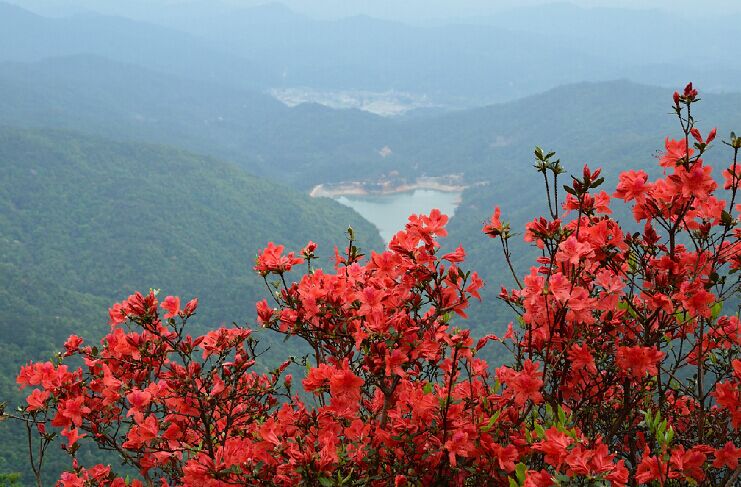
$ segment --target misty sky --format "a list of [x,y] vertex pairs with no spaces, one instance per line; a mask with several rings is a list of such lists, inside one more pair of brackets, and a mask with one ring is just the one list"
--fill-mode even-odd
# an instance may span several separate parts
[[[416,21],[443,20],[447,18],[456,19],[494,14],[498,11],[553,2],[544,0],[279,0],[294,10],[319,18],[335,18],[361,14],[388,19],[394,19],[412,22]],[[55,13],[62,14],[87,9],[109,14],[118,14],[145,17],[159,6],[189,3],[212,4],[216,9],[219,3],[235,6],[251,6],[269,2],[265,0],[4,0],[44,13]],[[585,7],[655,8],[685,14],[705,14],[714,15],[732,13],[741,13],[741,1],[737,0],[569,0],[575,4]]]
[[[425,18],[435,18],[455,16],[471,16],[494,13],[498,10],[555,2],[540,0],[284,0],[294,9],[322,16],[363,14],[391,18],[411,18],[418,16]],[[741,3],[737,0],[572,0],[568,2],[585,7],[657,8],[685,13],[695,12],[700,6],[706,12],[718,13],[722,11],[741,12]],[[231,0],[238,3],[264,3],[259,1],[249,0]]]

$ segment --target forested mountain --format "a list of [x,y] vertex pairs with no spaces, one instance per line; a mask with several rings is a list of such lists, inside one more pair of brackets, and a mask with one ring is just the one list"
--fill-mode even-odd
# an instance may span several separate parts
[[706,89],[733,91],[741,78],[741,72],[728,56],[741,47],[738,35],[739,14],[722,15],[699,12],[692,16],[655,9],[584,7],[562,2],[504,10],[488,16],[445,19],[425,26],[413,25],[361,16],[332,20],[320,20],[296,13],[281,3],[273,2],[250,8],[215,8],[195,2],[188,10],[176,5],[155,16],[158,22],[211,40],[216,45],[246,53],[262,65],[282,74],[281,85],[308,86],[329,89],[353,87],[378,90],[393,89],[428,93],[435,100],[460,105],[510,100],[567,83],[625,78],[640,82],[674,86],[685,81],[689,70]]
[[[672,86],[683,81],[688,69],[695,69],[706,89],[732,90],[738,83],[740,72],[726,55],[741,47],[737,38],[739,16],[688,17],[656,10],[639,10],[623,8],[586,8],[564,3],[519,8],[482,18],[463,18],[424,27],[360,16],[330,21],[313,19],[296,13],[279,3],[268,3],[263,6],[195,15],[173,8],[160,22],[212,40],[215,44],[247,52],[262,64],[284,74],[282,84],[336,89],[349,86],[368,89],[396,89],[428,93],[435,99],[468,104],[508,100],[548,89],[557,85],[586,80],[598,81],[620,77]],[[658,65],[663,66],[663,75],[653,68]],[[682,41],[676,41],[682,31]]]
[[[496,246],[480,235],[480,226],[498,203],[515,229],[543,208],[541,181],[532,168],[532,150],[536,144],[558,152],[568,170],[577,173],[584,163],[603,167],[611,184],[621,168],[649,166],[665,136],[676,134],[676,122],[669,113],[668,90],[621,81],[570,85],[512,102],[429,117],[407,120],[388,119],[353,110],[332,110],[312,104],[288,108],[265,95],[245,90],[216,89],[211,83],[191,81],[93,57],[74,57],[29,64],[5,63],[0,68],[0,81],[7,96],[0,97],[0,120],[34,126],[75,127],[110,137],[166,143],[237,162],[240,166],[306,192],[315,184],[348,180],[373,180],[394,170],[406,178],[462,173],[470,187],[451,223],[451,234],[446,245],[452,247],[463,241],[472,267],[481,271],[491,285],[484,292],[490,305],[502,280],[506,280]],[[718,126],[721,136],[740,126],[741,94],[704,94],[698,119]],[[490,323],[488,308],[473,317],[472,325],[483,331]],[[721,146],[709,154],[710,162],[724,163]],[[385,146],[392,152],[383,158],[378,151]]]
[[87,54],[99,55],[121,62],[135,64],[164,72],[177,74],[191,79],[206,80],[232,86],[264,88],[274,83],[275,77],[262,66],[255,66],[249,59],[212,46],[206,41],[180,31],[149,23],[118,17],[100,15],[91,13],[59,18],[50,18],[41,16],[4,2],[0,2],[0,61],[27,61],[40,60],[48,57]]
[[[513,317],[495,300],[501,286],[512,284],[496,243],[480,233],[496,204],[518,234],[526,221],[546,211],[541,178],[532,167],[534,146],[556,151],[569,172],[578,173],[584,164],[603,168],[610,194],[622,169],[651,167],[667,136],[679,136],[669,102],[671,90],[634,82],[638,80],[676,87],[692,78],[703,91],[697,115],[703,133],[716,126],[721,139],[741,127],[741,71],[732,59],[740,47],[737,17],[699,17],[682,43],[673,36],[688,19],[662,12],[579,8],[564,4],[421,26],[361,16],[334,20],[313,19],[275,3],[247,9],[196,1],[181,9],[162,6],[147,21],[74,9],[75,16],[45,17],[0,1],[0,330],[5,338],[0,345],[0,399],[16,403],[15,374],[21,362],[48,357],[71,332],[96,341],[105,328],[107,306],[134,291],[160,287],[163,293],[200,297],[201,310],[194,326],[208,327],[235,320],[253,325],[254,303],[268,292],[251,269],[256,252],[271,240],[298,251],[309,239],[320,243],[321,265],[330,266],[333,245],[343,246],[346,227],[352,225],[364,251],[383,247],[377,230],[355,212],[331,200],[307,196],[316,184],[352,181],[375,182],[392,174],[396,182],[457,174],[467,186],[443,244],[445,251],[462,243],[467,252],[467,268],[479,271],[487,284],[467,323],[477,336],[502,330]],[[313,102],[289,107],[270,95],[283,89],[352,97],[352,90],[387,93],[407,92],[429,98],[430,105],[403,117],[383,117],[355,109],[336,110]],[[0,428],[0,472],[22,469],[27,461],[13,430]],[[532,251],[517,234],[512,245],[519,274],[531,263]],[[717,168],[727,165],[728,154],[717,143],[706,159]],[[299,353],[264,334],[265,343]]]
[[[251,91],[221,88],[95,57],[58,58],[38,63],[7,63],[0,65],[0,121],[30,126],[76,128],[114,138],[171,144],[234,161],[246,169],[306,191],[318,183],[363,179],[372,180],[393,170],[412,179],[419,176],[463,173],[469,184],[488,182],[488,186],[468,190],[451,226],[475,247],[474,227],[486,218],[495,202],[529,215],[541,204],[537,196],[541,189],[530,166],[534,144],[558,151],[570,170],[576,171],[586,162],[604,167],[608,175],[615,176],[620,168],[644,165],[660,148],[664,136],[675,133],[676,125],[666,102],[667,90],[623,81],[575,84],[512,102],[436,116],[407,120],[386,119],[354,110],[332,110],[312,104],[289,108],[265,95]],[[741,106],[741,96],[705,94],[699,121],[713,121],[723,134],[736,127]],[[385,146],[392,152],[383,158],[378,151]]]
[[[322,257],[319,265],[333,266],[333,245],[345,246],[344,233],[348,225],[354,226],[362,247],[379,249],[382,245],[376,230],[351,210],[327,199],[312,199],[284,187],[250,176],[232,165],[167,147],[117,142],[61,131],[46,131],[0,128],[0,325],[3,340],[0,344],[0,398],[17,403],[14,378],[21,363],[47,358],[72,332],[94,343],[106,331],[108,306],[135,291],[161,287],[162,292],[200,298],[199,318],[193,324],[201,329],[233,321],[254,326],[254,302],[269,295],[263,283],[252,270],[257,252],[272,240],[298,251],[311,239],[319,243]],[[16,470],[25,464],[25,453],[18,442],[0,441],[0,471]],[[276,345],[272,336],[264,336],[265,346]],[[2,429],[2,439],[20,432]]]
[[335,163],[342,159],[345,170],[361,174],[364,170],[379,174],[389,167],[373,167],[391,164],[376,153],[384,146],[384,138],[377,135],[381,130],[387,132],[394,124],[376,116],[355,110],[333,110],[317,105],[302,105],[290,108],[264,94],[165,74],[133,65],[114,62],[100,57],[81,55],[29,63],[0,63],[0,122],[37,127],[63,127],[91,132],[113,138],[171,144],[234,161],[252,173],[270,176],[278,180],[305,186],[324,182],[336,175]]
[[[675,126],[661,97],[668,90],[626,82],[584,83],[560,88],[512,102],[438,115],[401,120],[384,118],[355,110],[333,110],[310,103],[289,108],[266,95],[249,90],[229,89],[90,56],[78,56],[33,63],[0,63],[0,122],[33,127],[61,127],[83,130],[112,138],[170,144],[235,162],[250,171],[308,191],[315,184],[352,179],[373,179],[394,170],[408,177],[463,172],[470,183],[487,178],[492,172],[522,174],[521,166],[511,161],[528,159],[534,144],[549,145],[578,160],[613,159],[616,155],[600,134],[613,132],[644,140],[646,151],[655,151],[662,135]],[[733,125],[738,104],[738,94],[706,95],[703,106],[708,119]],[[387,146],[392,152],[382,157],[378,151]]]
[[[482,293],[485,305],[472,315],[471,326],[482,331],[504,326],[512,319],[511,313],[495,304],[500,285],[513,285],[498,245],[481,234],[481,228],[496,204],[502,208],[503,219],[511,222],[513,231],[519,234],[510,243],[521,274],[532,263],[533,249],[521,241],[524,224],[547,210],[542,176],[535,171],[533,150],[536,145],[556,152],[569,173],[578,175],[585,163],[594,168],[602,167],[607,181],[603,189],[612,194],[620,171],[641,168],[657,177],[655,159],[664,149],[664,137],[680,138],[681,130],[671,110],[670,92],[665,89],[619,81],[603,83],[585,83],[562,87],[519,101],[452,114],[412,124],[400,132],[399,146],[390,144],[397,154],[414,154],[420,165],[439,173],[455,170],[463,171],[470,182],[486,182],[464,192],[462,202],[450,224],[450,235],[446,244],[451,249],[461,242],[468,253],[467,263],[482,274],[489,285]],[[712,95],[705,93],[696,113],[700,129],[705,133],[717,126],[719,138],[728,139],[729,131],[741,128],[741,94]],[[730,154],[723,145],[717,144],[707,155],[706,160],[718,170],[729,166]],[[618,213],[622,221],[629,221],[628,215]]]
[[205,2],[161,6],[148,12],[146,21],[89,12],[61,18],[46,18],[0,1],[0,60],[36,60],[52,56],[94,54],[194,79],[206,80],[228,86],[263,90],[281,88],[336,90],[404,91],[427,97],[436,106],[467,107],[515,99],[568,83],[624,78],[668,86],[679,85],[691,74],[709,90],[733,91],[741,78],[741,74],[730,55],[741,47],[737,34],[738,16],[699,16],[692,18],[654,10],[583,8],[563,3],[502,12],[490,17],[459,19],[424,27],[360,16],[331,20],[315,19],[295,12],[277,2],[249,8]]
[[[349,87],[380,91],[391,89],[429,94],[434,100],[455,105],[475,103],[473,99],[496,100],[509,99],[581,79],[588,75],[588,67],[597,61],[592,55],[569,45],[554,45],[542,34],[526,34],[508,29],[488,26],[450,25],[439,27],[419,27],[361,16],[337,20],[317,20],[296,14],[279,3],[197,18],[193,17],[162,19],[170,25],[209,39],[216,45],[247,53],[270,71],[282,73],[281,86],[307,86],[331,90]],[[532,76],[535,62],[547,76]]]

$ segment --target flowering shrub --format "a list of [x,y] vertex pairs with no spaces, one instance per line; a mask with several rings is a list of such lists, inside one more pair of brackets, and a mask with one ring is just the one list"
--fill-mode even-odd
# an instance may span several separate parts
[[[673,99],[683,134],[679,140],[668,139],[660,162],[664,176],[651,182],[644,171],[623,172],[612,197],[628,203],[643,231],[630,234],[610,217],[610,194],[596,191],[604,183],[599,171],[586,168],[565,187],[565,201],[558,200],[557,178],[564,170],[554,154],[535,149],[536,166],[546,183],[549,213],[528,223],[524,238],[542,250],[536,264],[521,280],[510,262],[510,228],[497,208],[482,232],[500,241],[517,287],[499,294],[517,315],[506,334],[474,340],[468,330],[454,326],[484,284],[476,273],[463,270],[464,249],[441,255],[437,238],[445,236],[447,217],[434,210],[428,215],[413,216],[384,252],[363,256],[351,241],[331,271],[313,267],[316,245],[310,242],[298,255],[272,243],[258,256],[255,268],[271,290],[271,299],[256,304],[259,325],[306,342],[311,353],[301,361],[291,359],[270,373],[255,370],[256,344],[248,328],[221,328],[193,338],[185,332],[188,319],[197,311],[196,299],[181,307],[180,298],[137,293],[110,308],[110,331],[97,348],[72,335],[58,361],[24,365],[17,379],[21,387],[32,386],[22,418],[35,442],[32,452],[43,452],[60,430],[73,467],[58,480],[61,486],[187,485],[194,486],[263,485],[494,485],[535,487],[557,485],[739,485],[741,449],[741,326],[737,315],[724,313],[738,291],[740,260],[736,197],[741,171],[736,165],[741,139],[731,135],[733,161],[723,173],[725,193],[721,194],[703,157],[716,132],[701,136],[690,111],[698,93],[690,85]],[[136,481],[117,477],[109,465],[82,466],[75,457],[80,444],[87,441],[115,452],[141,475]],[[507,365],[491,371],[479,354],[492,341],[503,343],[512,355]],[[299,395],[286,369],[292,361],[307,366]],[[307,271],[296,283],[285,279],[292,267],[305,264]],[[83,366],[72,370],[63,361],[72,355],[82,358]],[[31,454],[34,471],[40,479],[41,459]]]

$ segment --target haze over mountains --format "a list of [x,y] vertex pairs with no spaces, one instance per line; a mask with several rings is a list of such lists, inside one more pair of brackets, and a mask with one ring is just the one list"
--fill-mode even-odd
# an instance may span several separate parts
[[[355,2],[336,8],[311,1],[301,13],[296,2],[246,6],[247,2],[131,2],[21,0],[0,4],[0,333],[9,338],[1,346],[0,401],[14,398],[14,372],[23,361],[46,358],[71,331],[95,341],[105,327],[105,307],[135,290],[161,286],[164,293],[202,297],[201,327],[233,320],[254,326],[254,302],[269,293],[250,269],[256,252],[271,239],[297,250],[311,238],[320,243],[321,265],[332,266],[333,245],[344,246],[346,226],[352,225],[364,250],[384,247],[376,229],[355,212],[327,198],[309,198],[310,189],[322,183],[397,181],[411,183],[421,178],[458,175],[466,187],[443,247],[452,248],[463,242],[471,265],[490,283],[469,324],[477,335],[502,329],[510,319],[495,303],[500,284],[509,282],[494,244],[480,234],[481,225],[498,203],[515,229],[544,209],[540,184],[531,162],[534,145],[557,151],[569,171],[579,171],[584,163],[604,167],[609,181],[620,169],[650,166],[666,135],[677,135],[677,124],[670,114],[670,92],[692,80],[702,92],[699,117],[702,133],[717,125],[721,139],[741,125],[740,11],[706,10],[692,19],[686,12],[593,8],[564,3],[501,9],[487,16],[462,8],[448,20],[433,12],[450,12],[450,3],[433,2],[416,23],[354,15]],[[13,433],[0,429],[0,471],[25,471],[24,455],[11,445]],[[707,156],[716,165],[727,163],[720,145]],[[516,265],[525,265],[528,248],[518,240]],[[483,2],[463,2],[483,8]]]
[[567,83],[622,78],[668,86],[680,84],[688,72],[711,91],[732,91],[741,79],[741,73],[732,56],[741,45],[737,31],[740,14],[702,16],[697,19],[657,10],[634,10],[610,8],[585,8],[563,3],[515,9],[484,17],[459,19],[450,24],[422,27],[363,16],[321,21],[295,12],[278,2],[247,8],[208,3],[162,5],[144,21],[87,12],[51,20],[7,4],[0,8],[0,60],[36,60],[52,56],[91,53],[197,79],[261,90],[303,87],[326,91],[342,90],[399,91],[429,96],[435,104],[454,108],[508,100]]
[[[334,19],[356,15],[366,15],[378,18],[385,18],[412,23],[422,23],[454,18],[477,18],[521,7],[542,6],[554,2],[547,0],[460,0],[453,2],[446,0],[407,0],[403,2],[391,0],[281,0],[285,4],[296,11],[318,18]],[[262,5],[265,0],[155,0],[68,0],[61,2],[57,0],[7,0],[31,10],[46,14],[59,15],[92,11],[114,15],[149,18],[156,12],[172,12],[174,7],[185,12],[211,4],[211,11],[217,9],[223,11]],[[572,4],[584,7],[617,7],[633,9],[658,9],[696,16],[711,14],[722,15],[741,12],[741,8],[735,0],[705,0],[700,8],[697,3],[690,0],[570,0]]]

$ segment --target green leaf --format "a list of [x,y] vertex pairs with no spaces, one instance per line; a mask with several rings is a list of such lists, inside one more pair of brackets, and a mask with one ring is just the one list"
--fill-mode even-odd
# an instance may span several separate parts
[[320,477],[322,478],[319,478],[319,483],[324,487],[331,487],[334,485],[334,481],[332,479],[324,477]]
[[717,301],[712,305],[711,309],[711,313],[712,319],[716,319],[720,314],[722,312],[723,306],[723,302],[721,301]]
[[527,467],[524,463],[518,463],[516,466],[515,470],[515,474],[517,479],[518,480],[520,485],[523,485],[526,479]]
[[730,227],[733,225],[734,219],[732,215],[728,212],[725,210],[723,210],[721,216],[721,223],[726,227]]
[[674,431],[672,427],[669,427],[668,431],[667,431],[665,436],[666,440],[665,444],[670,444],[672,441],[674,437]]
[[646,410],[648,411],[643,411],[644,418],[642,423],[640,424],[643,426],[648,427],[650,428],[652,424],[652,414],[650,410]]
[[484,432],[489,432],[499,418],[501,411],[497,411],[493,416],[491,416],[487,424],[480,429]]
[[656,433],[657,437],[663,439],[667,424],[665,420],[658,424],[657,431]]

